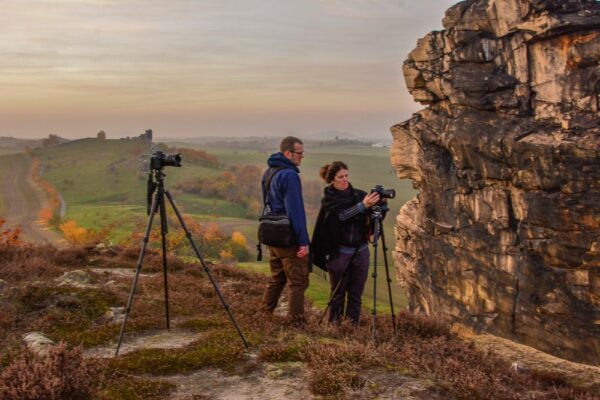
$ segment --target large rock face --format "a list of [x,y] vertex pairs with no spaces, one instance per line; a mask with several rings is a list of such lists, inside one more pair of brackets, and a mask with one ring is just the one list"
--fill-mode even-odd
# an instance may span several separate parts
[[565,358],[598,365],[600,357],[600,3],[593,0],[467,0],[450,7],[443,21],[445,30],[431,33],[420,40],[403,65],[406,84],[416,100],[429,106],[393,129],[392,161],[400,178],[411,178],[419,194],[402,208],[397,219],[395,261],[402,282],[408,290],[411,309],[503,336]]

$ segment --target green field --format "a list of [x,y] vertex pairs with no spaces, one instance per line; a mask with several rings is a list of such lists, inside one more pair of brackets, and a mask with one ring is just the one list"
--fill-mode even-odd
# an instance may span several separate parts
[[[309,281],[310,279],[309,287],[306,292],[306,295],[318,309],[325,309],[329,300],[329,282],[318,272],[310,274]],[[380,293],[377,297],[377,313],[390,314],[389,299],[387,292],[387,286],[380,285],[378,281],[378,291],[386,291],[384,296]],[[372,293],[373,280],[369,277],[362,300],[363,313],[370,313],[372,309],[373,301],[371,293]],[[268,263],[264,262],[250,262],[246,263],[238,263],[239,268],[248,269],[263,274],[266,276],[270,275]],[[397,312],[401,308],[406,308],[407,300],[403,293],[397,293],[393,293],[394,312]]]
[[[67,206],[89,204],[111,204],[144,205],[146,201],[147,175],[143,168],[143,160],[147,161],[149,150],[143,142],[135,140],[108,140],[85,139],[66,143],[56,147],[37,149],[34,153],[41,160],[44,167],[43,178],[53,184],[66,200]],[[196,165],[184,169],[172,168],[166,171],[168,183],[172,186],[182,181],[195,178],[217,175],[220,171]]]
[[16,148],[12,147],[0,147],[0,156],[8,155],[13,154],[23,153],[23,150],[21,149]]
[[[36,149],[34,155],[41,160],[43,167],[43,178],[55,186],[66,201],[66,219],[73,219],[81,226],[98,230],[109,226],[111,242],[118,243],[128,238],[134,230],[144,226],[146,222],[146,200],[147,174],[144,170],[144,161],[148,161],[150,152],[146,143],[135,140],[110,140],[84,139],[53,147]],[[388,246],[388,258],[390,262],[394,238],[394,218],[402,204],[414,196],[414,192],[409,181],[401,181],[396,178],[389,162],[389,149],[352,145],[333,145],[312,147],[308,143],[305,147],[306,154],[301,167],[301,175],[304,181],[319,180],[318,171],[323,164],[340,159],[349,165],[351,182],[355,187],[368,190],[377,184],[396,189],[397,197],[389,202],[390,212],[383,224]],[[242,205],[219,199],[202,197],[171,190],[179,208],[199,221],[214,221],[226,232],[239,231],[247,237],[251,253],[255,254],[257,220],[245,218],[245,210]],[[259,152],[255,150],[231,149],[221,147],[189,145],[179,142],[168,145],[200,149],[217,156],[223,167],[219,169],[206,167],[183,160],[183,168],[165,168],[167,188],[174,188],[178,183],[197,178],[218,176],[228,165],[254,165],[264,168],[270,152]],[[310,290],[317,305],[326,303],[327,283],[315,274]],[[382,254],[378,256],[379,275],[378,280],[378,300],[384,309],[388,301]],[[406,305],[406,298],[395,282],[395,271],[392,263],[389,267],[394,279],[393,292],[396,306]],[[372,283],[370,278],[365,293],[365,304],[371,301]],[[307,215],[310,234],[314,223],[315,215]],[[264,263],[255,264],[264,269],[269,267]],[[0,174],[5,173],[6,168],[0,168]]]

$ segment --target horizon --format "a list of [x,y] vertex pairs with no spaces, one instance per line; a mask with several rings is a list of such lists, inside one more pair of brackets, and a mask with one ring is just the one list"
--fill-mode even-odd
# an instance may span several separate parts
[[274,0],[262,0],[250,6],[227,0],[218,3],[177,1],[168,3],[133,0],[125,3],[112,0],[36,0],[25,8],[17,0],[6,0],[1,16],[3,64],[0,68],[0,88],[4,95],[0,102],[1,135],[22,138],[42,138],[52,134],[71,139],[92,136],[103,129],[109,138],[136,136],[151,127],[158,137],[179,138],[307,135],[329,131],[347,132],[357,137],[390,137],[389,128],[421,108],[406,91],[401,66],[418,39],[433,30],[440,29],[445,10],[457,2],[453,0],[337,1],[307,0],[282,3]]

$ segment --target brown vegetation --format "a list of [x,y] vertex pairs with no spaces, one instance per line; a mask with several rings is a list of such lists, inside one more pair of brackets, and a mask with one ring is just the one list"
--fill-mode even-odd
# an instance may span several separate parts
[[[5,244],[0,246],[1,274],[10,286],[1,293],[3,306],[0,310],[0,388],[1,398],[13,399],[7,393],[17,393],[13,382],[23,382],[19,387],[38,388],[27,398],[111,398],[154,399],[167,397],[173,386],[158,377],[212,367],[234,374],[246,374],[261,368],[260,362],[300,361],[306,366],[310,389],[314,394],[331,398],[347,398],[351,392],[362,391],[375,398],[384,390],[370,384],[369,371],[405,378],[416,377],[429,382],[431,398],[488,399],[595,399],[594,395],[576,390],[559,377],[530,372],[516,372],[499,354],[479,351],[474,345],[455,336],[445,326],[426,318],[404,313],[397,316],[398,333],[393,333],[389,316],[380,316],[377,327],[377,344],[371,343],[370,318],[365,314],[358,327],[343,324],[339,326],[318,326],[318,315],[307,308],[308,324],[303,331],[292,328],[282,316],[257,315],[265,282],[264,276],[224,265],[210,265],[211,271],[243,332],[253,348],[258,350],[258,361],[248,357],[214,289],[201,266],[174,258],[170,260],[169,291],[173,327],[203,334],[196,341],[178,350],[145,349],[125,354],[110,360],[92,359],[84,361],[77,346],[89,347],[117,339],[119,326],[106,315],[109,308],[125,304],[132,278],[110,273],[113,268],[133,268],[140,249],[101,249],[93,247],[81,247],[59,250],[51,246],[23,247]],[[163,276],[159,273],[143,277],[139,282],[125,337],[137,332],[164,328]],[[47,358],[33,356],[25,352],[20,335],[33,330],[41,331],[55,341],[65,343],[52,350]],[[102,272],[87,270],[92,278],[93,288],[56,287],[53,280],[64,272],[87,267],[103,268]],[[142,272],[160,271],[161,254],[150,249]],[[85,381],[93,364],[95,381]],[[39,373],[44,370],[51,371],[46,376]]]
[[[247,261],[251,258],[247,246],[247,241],[243,234],[239,232],[233,232],[231,236],[222,231],[216,223],[202,223],[190,216],[183,213],[182,217],[197,246],[202,249],[202,253],[204,257],[212,259]],[[168,253],[175,253],[181,256],[196,256],[183,229],[171,229],[166,237]],[[127,248],[132,248],[138,251],[140,243],[142,242],[145,231],[143,225],[138,225],[130,237],[122,244]],[[153,229],[150,234],[150,242],[153,247],[159,249],[162,240],[160,228],[159,224],[155,224]],[[178,220],[172,215],[168,216],[170,226],[174,226],[179,225]],[[97,232],[95,238],[103,238],[102,231],[99,235]]]
[[48,355],[36,357],[29,351],[24,353],[8,367],[3,370],[0,376],[0,398],[7,400],[62,400],[66,399],[79,400],[89,399],[94,388],[93,369],[90,362],[83,360],[81,348],[68,349],[63,343],[48,350]]
[[[195,194],[211,198],[215,198],[227,200],[242,205],[246,210],[246,217],[251,218],[258,218],[262,211],[262,190],[260,184],[262,178],[263,170],[257,166],[251,165],[239,166],[233,165],[228,170],[215,177],[189,180],[178,184],[175,188],[181,192]],[[314,213],[318,210],[323,191],[323,184],[317,180],[305,180],[303,183],[303,194],[307,212]]]
[[39,159],[33,157],[32,164],[32,180],[48,194],[49,198],[46,206],[40,210],[39,217],[42,222],[47,225],[55,218],[61,204],[58,192],[53,185],[43,179],[40,175],[40,167],[41,163]]
[[6,221],[4,218],[0,217],[0,245],[17,246],[21,244],[20,235],[22,230],[18,227],[14,228],[4,228]]
[[198,194],[207,197],[219,198],[243,205],[246,209],[246,216],[252,218],[258,217],[262,209],[262,204],[259,199],[263,198],[259,183],[261,179],[262,173],[261,169],[256,166],[250,165],[245,166],[233,166],[228,170],[215,177],[192,180],[180,183],[175,188],[185,193]]
[[217,157],[205,151],[199,150],[183,147],[170,147],[166,145],[161,143],[158,147],[163,152],[172,154],[179,153],[186,162],[202,165],[211,168],[219,168],[221,165]]

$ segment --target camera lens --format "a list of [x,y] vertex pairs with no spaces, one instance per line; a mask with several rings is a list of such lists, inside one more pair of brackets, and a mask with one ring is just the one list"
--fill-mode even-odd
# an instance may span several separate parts
[[179,153],[178,154],[170,155],[166,155],[164,158],[164,165],[169,166],[180,167],[181,165],[181,157]]

